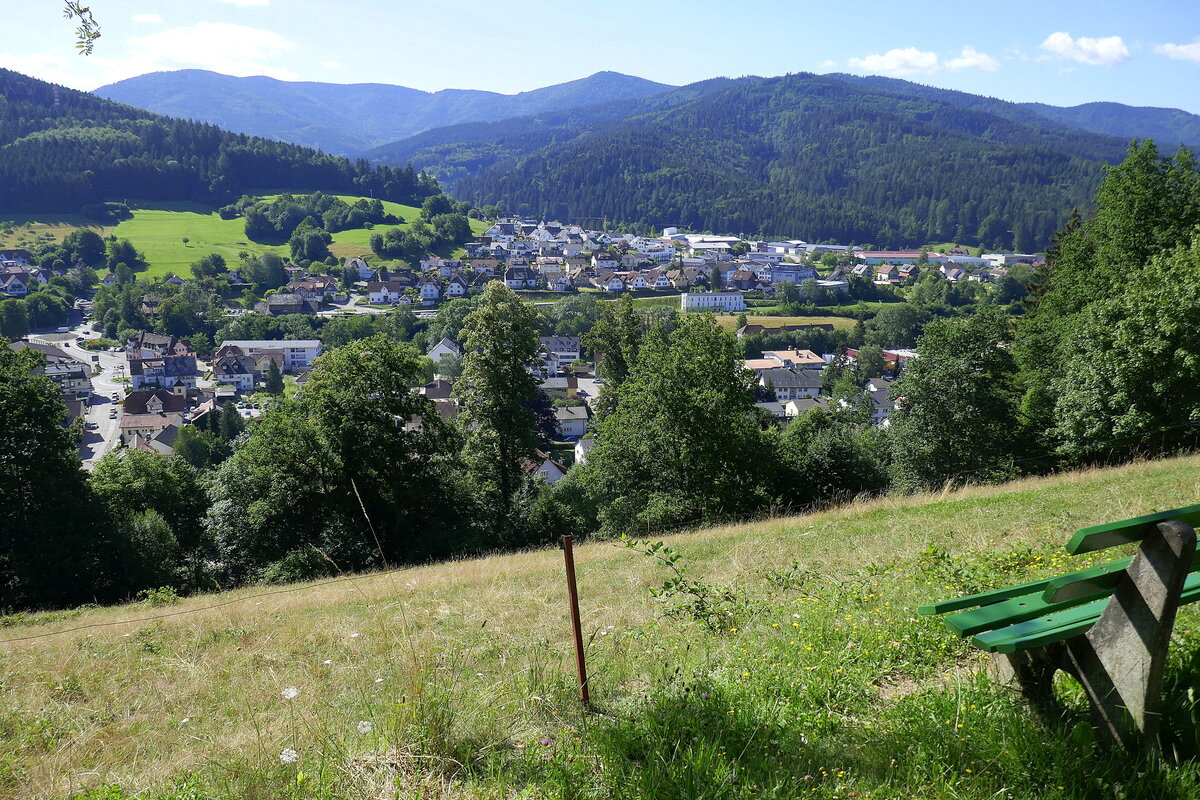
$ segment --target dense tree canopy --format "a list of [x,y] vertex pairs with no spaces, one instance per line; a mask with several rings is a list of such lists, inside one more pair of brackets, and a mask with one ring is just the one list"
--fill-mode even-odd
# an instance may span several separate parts
[[289,144],[231,133],[207,124],[159,116],[81,92],[39,81],[8,70],[0,70],[0,209],[15,211],[76,211],[104,200],[186,200],[225,203],[250,189],[319,189],[411,203],[438,192],[436,181],[409,168],[376,167]]

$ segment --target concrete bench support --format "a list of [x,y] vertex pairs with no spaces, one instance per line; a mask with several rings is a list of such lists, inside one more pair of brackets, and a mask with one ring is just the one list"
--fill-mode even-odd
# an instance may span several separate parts
[[1052,694],[1053,675],[1060,669],[1077,679],[1091,701],[1093,723],[1101,739],[1127,752],[1153,754],[1157,748],[1157,729],[1161,714],[1161,685],[1182,588],[1191,568],[1198,540],[1192,527],[1180,521],[1164,521],[1147,536],[1095,625],[1086,633],[1060,643],[1009,655],[1000,672],[1038,709],[1051,714],[1058,710]]

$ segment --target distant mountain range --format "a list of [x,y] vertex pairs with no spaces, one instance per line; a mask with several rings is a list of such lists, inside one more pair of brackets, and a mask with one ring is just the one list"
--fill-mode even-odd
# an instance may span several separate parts
[[426,169],[463,199],[566,221],[603,218],[646,229],[668,224],[707,230],[894,245],[953,240],[995,248],[1042,249],[1072,211],[1089,203],[1106,165],[1120,161],[1131,138],[1154,138],[1165,153],[1181,144],[1200,145],[1200,117],[1182,111],[1098,103],[1067,108],[1012,102],[875,76],[797,74],[774,78],[718,78],[677,88],[611,72],[512,96],[459,89],[428,93],[396,86],[296,83],[184,71],[141,76],[96,91],[102,95],[154,111],[211,121],[227,128],[354,154],[384,166]]
[[288,82],[266,77],[234,77],[202,70],[183,70],[142,75],[95,89],[95,95],[164,115],[207,122],[232,131],[319,148],[336,155],[350,155],[433,128],[475,121],[490,121],[613,100],[630,100],[674,88],[663,84],[614,72],[600,72],[582,79],[511,95],[475,90],[448,89],[432,93],[388,84],[338,84],[314,82]]
[[293,144],[227,132],[207,123],[169,118],[0,68],[0,220],[8,212],[81,212],[93,218],[105,218],[109,212],[99,207],[100,202],[192,201],[221,206],[248,191],[315,191],[356,194],[414,204],[439,191],[436,183],[408,168],[375,167]]

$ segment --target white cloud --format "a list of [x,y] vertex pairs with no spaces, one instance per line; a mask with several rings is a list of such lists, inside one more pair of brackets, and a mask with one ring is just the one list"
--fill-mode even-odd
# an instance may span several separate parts
[[169,29],[129,40],[132,50],[129,61],[134,74],[163,69],[191,67],[208,69],[227,74],[240,76],[261,74],[284,79],[295,79],[294,72],[268,63],[294,47],[291,42],[274,32],[230,23],[199,22],[189,27]]
[[339,62],[335,61],[328,61],[323,63],[323,67],[329,69],[341,69],[343,65]]
[[132,15],[132,20],[134,23],[147,24],[161,24],[163,21],[160,15],[156,13],[140,13]]
[[938,55],[930,51],[921,51],[913,47],[901,49],[894,49],[882,54],[871,54],[862,58],[850,58],[848,62],[850,66],[867,72],[891,75],[906,75],[935,72],[939,69]]
[[1067,32],[1054,32],[1039,47],[1048,53],[1049,57],[1070,60],[1089,65],[1101,65],[1112,66],[1129,58],[1129,50],[1120,36],[1097,38],[1082,37],[1075,39]]
[[1154,46],[1154,51],[1173,59],[1189,61],[1200,65],[1200,37],[1197,37],[1194,41],[1189,44],[1182,44],[1166,43]]
[[247,6],[267,6],[270,0],[218,0],[227,4],[246,7]]
[[959,56],[946,61],[945,66],[946,70],[955,71],[963,69],[976,68],[988,71],[995,71],[1000,67],[1000,62],[990,55],[978,52],[971,46],[965,46]]
[[837,67],[837,62],[834,60],[826,60],[819,64],[820,68],[827,69],[832,69]]
[[879,74],[901,76],[905,75],[930,74],[946,71],[956,71],[973,68],[994,71],[999,68],[1000,62],[995,58],[985,53],[978,52],[972,46],[965,46],[959,55],[948,59],[943,62],[936,52],[919,50],[914,47],[894,49],[882,54],[873,54],[860,58],[852,58],[848,60],[850,66],[863,71]]

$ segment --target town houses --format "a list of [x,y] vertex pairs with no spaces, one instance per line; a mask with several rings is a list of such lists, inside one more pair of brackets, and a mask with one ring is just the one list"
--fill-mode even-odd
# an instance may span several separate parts
[[[834,296],[849,297],[851,277],[896,286],[910,283],[929,270],[951,282],[962,280],[990,281],[1000,278],[1010,264],[1036,262],[1040,256],[946,254],[921,251],[873,251],[848,245],[810,244],[801,240],[766,241],[727,236],[679,233],[677,228],[665,228],[660,236],[643,236],[513,216],[501,216],[481,236],[465,243],[463,259],[432,257],[420,261],[415,272],[370,270],[363,259],[347,259],[345,267],[364,275],[366,295],[372,305],[418,304],[426,306],[480,292],[491,280],[500,280],[513,290],[558,293],[590,291],[612,294],[659,291],[680,294],[682,311],[738,312],[745,309],[744,296],[754,292],[770,298],[781,284],[802,284],[808,281]],[[839,263],[835,268],[818,270],[830,253]]]

